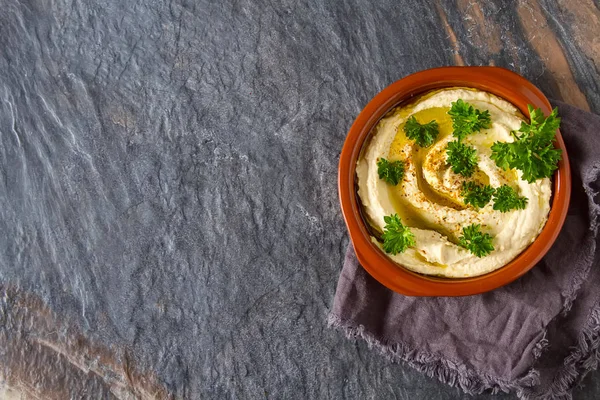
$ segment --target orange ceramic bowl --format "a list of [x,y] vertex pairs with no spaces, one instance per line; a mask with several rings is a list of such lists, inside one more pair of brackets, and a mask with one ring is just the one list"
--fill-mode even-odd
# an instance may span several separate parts
[[512,71],[495,67],[443,67],[423,71],[410,75],[393,83],[374,97],[359,114],[349,131],[340,156],[338,183],[342,211],[358,260],[368,273],[388,288],[401,294],[415,296],[461,296],[487,292],[512,282],[530,270],[548,251],[556,239],[567,215],[571,189],[570,169],[566,149],[559,131],[556,135],[556,146],[562,150],[562,158],[553,177],[553,195],[548,221],[537,239],[509,264],[490,273],[472,278],[451,279],[422,275],[411,271],[395,263],[371,241],[366,221],[362,218],[357,189],[355,167],[363,145],[377,123],[388,111],[402,103],[430,90],[456,86],[469,87],[492,93],[510,102],[528,116],[528,103],[549,115],[552,106],[542,92],[530,82]]

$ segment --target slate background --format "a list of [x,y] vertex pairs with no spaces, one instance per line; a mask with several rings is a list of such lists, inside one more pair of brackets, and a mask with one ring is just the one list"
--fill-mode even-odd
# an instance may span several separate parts
[[[8,391],[47,398],[301,398],[454,399],[468,396],[400,365],[393,365],[366,347],[325,326],[348,239],[338,206],[336,182],[338,156],[347,131],[364,104],[385,86],[412,72],[447,64],[498,65],[518,71],[549,95],[598,112],[600,107],[597,28],[598,2],[570,8],[561,2],[382,1],[375,5],[357,1],[169,1],[8,1],[0,6],[0,283],[3,295],[0,304],[0,373]],[[592,374],[575,398],[600,397],[599,373]]]

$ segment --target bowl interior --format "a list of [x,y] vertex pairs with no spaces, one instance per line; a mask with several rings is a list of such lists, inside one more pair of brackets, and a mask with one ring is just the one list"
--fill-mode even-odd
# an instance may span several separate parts
[[556,147],[562,149],[562,158],[553,178],[553,198],[547,223],[534,243],[507,265],[487,274],[470,278],[444,278],[418,274],[396,264],[371,242],[369,230],[363,217],[356,185],[355,166],[363,146],[377,123],[389,110],[426,92],[447,87],[463,86],[490,92],[512,103],[526,116],[528,116],[527,104],[541,109],[548,115],[551,111],[550,103],[540,90],[520,75],[505,69],[493,67],[444,67],[423,71],[406,77],[390,85],[372,99],[358,116],[351,128],[341,153],[339,169],[339,191],[342,210],[357,257],[362,266],[378,281],[394,291],[407,295],[426,296],[456,296],[482,293],[504,285],[520,277],[535,265],[549,249],[557,237],[566,217],[570,196],[570,173],[567,152],[559,131],[556,136]]

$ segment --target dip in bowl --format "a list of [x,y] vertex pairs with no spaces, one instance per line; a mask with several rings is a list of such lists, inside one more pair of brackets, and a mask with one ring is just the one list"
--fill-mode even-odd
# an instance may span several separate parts
[[[490,67],[448,67],[420,72],[396,82],[377,95],[363,110],[351,128],[340,158],[339,184],[342,209],[359,261],[370,274],[392,290],[409,295],[466,295],[484,292],[511,282],[533,267],[551,246],[564,222],[570,193],[570,178],[567,155],[560,133],[556,133],[554,145],[561,150],[561,158],[552,176],[533,180],[515,168],[500,168],[491,149],[495,143],[509,143],[515,140],[514,131],[518,131],[522,122],[529,123],[529,105],[550,116],[550,105],[542,93],[524,78],[507,70]],[[461,103],[473,112],[487,115],[488,124],[457,139],[453,116],[448,113],[454,105]],[[473,152],[467,173],[449,162],[449,149],[457,144]],[[419,144],[406,128],[409,123],[418,127],[436,125],[435,134]],[[394,228],[408,231],[406,244],[395,248],[386,243],[386,232]],[[517,200],[506,207],[502,195],[508,192]],[[471,239],[479,239],[486,238],[482,246],[471,246]],[[401,174],[393,169],[391,165],[402,166]]]

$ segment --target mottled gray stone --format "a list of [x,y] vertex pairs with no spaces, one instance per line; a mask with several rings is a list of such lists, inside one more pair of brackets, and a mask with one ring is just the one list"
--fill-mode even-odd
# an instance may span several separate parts
[[[39,296],[55,313],[97,344],[130,349],[140,370],[154,372],[167,390],[182,398],[265,398],[456,399],[464,395],[401,365],[392,365],[361,343],[353,343],[325,326],[348,238],[339,210],[336,185],[338,156],[348,128],[365,103],[388,84],[414,71],[453,63],[454,50],[433,2],[389,1],[373,5],[366,2],[266,1],[204,2],[100,1],[6,1],[0,10],[0,282]],[[509,6],[492,17],[514,29],[517,60],[503,52],[495,63],[518,70],[556,98],[553,83],[543,79],[541,63],[510,17],[514,11]],[[481,50],[467,48],[466,60],[478,64]],[[452,4],[443,4],[452,22],[458,18]],[[597,385],[591,385],[588,394],[599,393]]]

